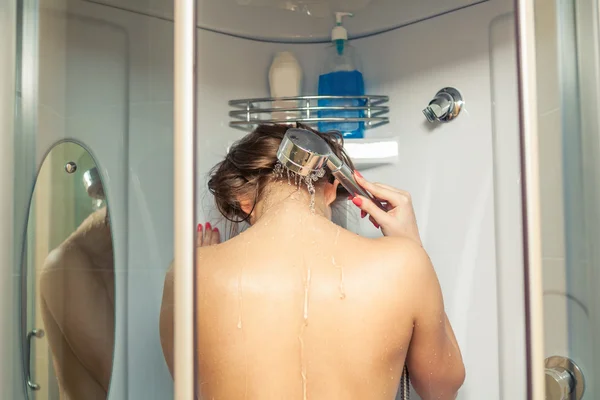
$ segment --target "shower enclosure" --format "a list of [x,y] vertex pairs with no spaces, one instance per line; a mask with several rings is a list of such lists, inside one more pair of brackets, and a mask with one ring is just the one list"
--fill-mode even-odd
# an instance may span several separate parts
[[[424,245],[438,273],[447,309],[463,353],[468,376],[458,399],[541,399],[562,390],[569,399],[581,392],[586,400],[597,397],[600,315],[595,287],[599,279],[597,255],[600,156],[598,152],[599,38],[597,1],[535,2],[531,0],[454,0],[450,1],[338,0],[5,0],[0,5],[1,44],[0,83],[0,222],[0,393],[6,399],[60,400],[67,346],[57,345],[65,315],[94,296],[93,307],[79,309],[78,319],[97,315],[98,359],[106,379],[94,387],[111,399],[189,399],[193,394],[194,233],[199,221],[224,226],[206,188],[208,170],[225,155],[229,146],[259,122],[273,120],[273,99],[268,98],[268,69],[276,52],[292,51],[303,69],[302,98],[293,98],[295,117],[316,123],[318,75],[336,10],[355,13],[345,24],[362,62],[366,93],[361,111],[367,128],[364,139],[347,140],[347,149],[363,176],[411,191]],[[176,386],[165,364],[159,337],[158,323],[164,276],[173,258],[177,259]],[[69,273],[51,274],[54,270],[71,271],[67,250],[88,222],[98,229],[95,243],[105,241],[93,260],[106,273],[87,275],[90,287]],[[377,237],[381,233],[362,221],[351,208],[335,216],[335,222],[364,236]],[[422,112],[441,90],[462,96],[463,108],[449,119],[435,113],[453,110],[448,104]],[[102,282],[105,290],[93,293],[94,282]]]

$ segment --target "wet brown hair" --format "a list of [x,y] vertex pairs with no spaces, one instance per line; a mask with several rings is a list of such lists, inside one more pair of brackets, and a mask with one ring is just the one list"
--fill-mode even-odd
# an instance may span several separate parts
[[[216,204],[221,214],[230,221],[235,222],[247,221],[252,211],[248,214],[242,210],[239,199],[249,199],[254,203],[252,210],[262,196],[267,185],[271,182],[277,180],[273,173],[277,160],[276,154],[285,133],[291,126],[271,124],[272,125],[260,125],[253,131],[232,145],[225,159],[212,168],[208,184],[208,188],[215,198]],[[352,162],[343,148],[343,138],[340,132],[334,131],[323,133],[315,130],[305,125],[298,123],[296,127],[309,130],[315,133],[325,140],[336,155],[351,168],[354,169]],[[316,186],[320,185],[324,182],[333,182],[333,177],[327,168],[325,178],[317,181]]]

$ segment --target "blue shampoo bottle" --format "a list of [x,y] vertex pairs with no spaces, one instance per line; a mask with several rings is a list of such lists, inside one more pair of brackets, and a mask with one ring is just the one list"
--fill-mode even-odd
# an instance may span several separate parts
[[[326,58],[319,77],[318,90],[318,95],[343,96],[364,96],[364,82],[355,48],[348,43],[348,37],[346,29],[342,26],[342,17],[347,16],[352,16],[352,13],[336,12],[336,25],[332,31],[332,43],[326,50]],[[347,122],[319,122],[319,131],[337,130],[341,132],[345,138],[364,138],[364,122],[355,121]],[[322,118],[363,118],[365,113],[361,110],[331,110],[329,111],[319,111],[318,116]],[[353,107],[364,106],[366,101],[359,99],[322,99],[317,102],[319,106]]]

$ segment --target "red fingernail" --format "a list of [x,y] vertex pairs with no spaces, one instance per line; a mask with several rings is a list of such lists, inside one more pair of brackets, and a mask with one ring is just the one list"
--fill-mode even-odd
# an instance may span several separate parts
[[380,228],[379,224],[378,224],[374,222],[373,221],[373,225],[378,229]]
[[218,228],[215,227],[213,231],[217,233],[218,235],[219,233],[219,232]]
[[362,174],[358,171],[355,171],[356,175],[359,177],[363,178]]
[[364,210],[361,210],[361,218],[365,218],[367,214]]
[[351,195],[349,195],[348,198],[348,200],[353,200],[353,196]]
[[201,232],[202,230],[202,224],[198,224],[197,227],[197,232]]
[[206,228],[207,230],[211,230],[211,228],[212,228],[210,223],[208,221],[206,224]]
[[353,203],[358,207],[360,207],[362,204],[362,199],[358,197],[354,197],[352,200]]

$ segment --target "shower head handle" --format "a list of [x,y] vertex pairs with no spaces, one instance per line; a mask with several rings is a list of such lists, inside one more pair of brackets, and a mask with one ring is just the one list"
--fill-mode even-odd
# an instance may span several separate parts
[[83,175],[83,182],[87,192],[90,197],[96,199],[105,200],[105,194],[101,178],[96,166],[87,171]]
[[290,128],[286,132],[277,152],[277,158],[282,165],[289,170],[301,176],[306,176],[325,167],[329,168],[332,174],[351,195],[361,195],[371,200],[381,209],[387,211],[385,207],[376,199],[359,185],[354,178],[354,171],[350,168],[338,157],[334,154],[326,141],[315,133],[306,129]]
[[349,193],[353,196],[360,195],[368,199],[369,199],[381,209],[387,211],[381,202],[360,186],[356,181],[354,177],[354,171],[340,160],[335,154],[330,154],[327,161],[327,166],[330,170],[332,174]]

